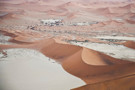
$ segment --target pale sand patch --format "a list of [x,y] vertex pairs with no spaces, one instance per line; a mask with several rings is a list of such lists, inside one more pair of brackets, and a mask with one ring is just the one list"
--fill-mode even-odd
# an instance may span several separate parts
[[12,38],[8,36],[6,36],[0,33],[0,44],[6,44],[4,45],[10,44],[14,44],[10,42],[7,41]]
[[9,49],[5,51],[7,51],[7,56],[9,57],[4,58],[0,58],[0,88],[1,86],[0,90],[68,90],[81,86],[86,84],[80,79],[70,74],[65,71],[64,70],[61,65],[57,63],[53,60],[48,58],[39,52],[37,51],[26,49]]

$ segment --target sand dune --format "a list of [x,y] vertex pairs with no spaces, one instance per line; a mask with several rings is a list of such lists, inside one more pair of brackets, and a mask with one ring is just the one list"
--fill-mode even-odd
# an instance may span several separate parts
[[[82,0],[76,0],[72,1],[68,0],[34,0],[21,0],[14,4],[18,0],[13,0],[14,1],[12,4],[12,0],[9,2],[3,1],[0,4],[1,12],[8,12],[0,15],[0,20],[5,20],[9,25],[7,23],[8,28],[10,33],[4,33],[11,37],[10,42],[17,43],[14,45],[4,45],[0,44],[0,49],[21,48],[27,48],[37,50],[44,54],[46,56],[55,60],[61,64],[66,71],[75,76],[83,80],[88,84],[112,79],[122,77],[133,74],[135,74],[135,63],[125,60],[117,59],[97,51],[79,46],[71,45],[54,38],[44,39],[44,34],[52,36],[59,36],[64,35],[61,38],[68,36],[70,36],[73,41],[73,36],[75,40],[82,40],[82,37],[84,38],[83,40],[90,40],[85,38],[91,35],[107,35],[134,36],[133,32],[135,27],[130,24],[135,24],[134,16],[135,10],[135,4],[130,4],[126,2],[122,2],[122,4],[119,0],[117,5],[117,1],[113,6],[113,2],[107,3],[106,0],[103,3],[94,1],[92,3],[87,0],[84,1],[87,1],[82,3],[81,4]],[[88,22],[92,23],[94,20],[98,23],[86,26],[73,26],[67,25],[51,27],[47,26],[40,26],[40,20],[45,19],[53,18],[56,16],[57,19],[63,19],[69,23],[68,20],[72,22]],[[36,33],[31,33],[27,30],[18,31],[14,29],[17,25],[23,25],[19,23],[23,22],[26,28],[31,27],[37,26],[35,27],[39,28],[32,31]],[[123,44],[126,46],[135,49],[134,42],[130,41]],[[117,17],[120,20],[112,20]],[[43,29],[42,35],[37,33],[42,31]],[[122,40],[127,40],[125,39],[119,39]],[[128,22],[126,24],[125,20]],[[4,27],[4,23],[3,25],[2,29]],[[114,39],[115,37],[109,39]],[[99,38],[99,40],[101,39],[103,38]],[[4,7],[7,6],[7,8]],[[15,27],[13,25],[14,23]]]
[[134,5],[135,7],[135,5],[130,3],[129,4],[120,6],[112,6],[114,7],[110,6],[106,6],[105,4],[105,7],[99,7],[95,6],[94,8],[92,7],[91,6],[90,10],[87,11],[90,11],[92,13],[93,13],[101,15],[108,17],[124,17],[125,15],[129,15],[133,13],[134,13],[135,9]]
[[4,20],[11,19],[15,19],[22,18],[20,17],[25,15],[25,11],[23,10],[18,10],[16,11],[10,11],[1,13],[0,18],[0,19]]
[[59,6],[62,7],[68,7],[76,5],[76,4],[72,2],[69,2],[65,3]]
[[133,14],[135,13],[131,14],[126,17],[125,17],[127,22],[131,24],[135,24],[135,14]]
[[135,72],[134,67],[135,69],[135,63],[128,61],[117,59],[96,51],[91,49],[85,48],[79,46],[71,45],[61,41],[54,39],[47,39],[40,41],[36,41],[36,42],[32,44],[20,45],[0,45],[0,47],[4,49],[9,48],[29,48],[38,50],[48,57],[49,57],[56,60],[56,61],[61,63],[64,69],[71,74],[72,74],[80,78],[89,84],[89,83],[93,83],[106,80],[112,79],[120,77],[127,75],[133,74]]
[[133,41],[128,41],[124,43],[123,44],[123,45],[130,48],[135,49],[135,42]]
[[8,13],[8,14],[1,16],[0,15],[0,19],[9,19],[16,18],[15,14],[12,13]]
[[28,36],[28,38],[20,36],[21,37],[15,37],[14,39],[10,39],[9,42],[12,42],[22,44],[28,44],[32,43],[31,37],[29,38]]
[[[13,7],[17,7],[23,10],[28,11],[41,12],[44,13],[44,17],[42,18],[49,17],[58,17],[60,16],[65,19],[78,19],[83,18],[87,20],[87,17],[90,21],[92,17],[90,16],[104,16],[108,18],[119,17],[129,17],[129,15],[134,13],[135,9],[135,5],[130,3],[122,3],[119,5],[112,5],[112,3],[109,7],[109,4],[106,5],[107,2],[101,3],[103,2],[98,2],[98,4],[93,4],[93,2],[83,2],[80,0],[76,0],[74,1],[70,0],[66,1],[62,0],[53,0],[55,1],[49,0],[37,0],[33,1],[33,0],[28,1],[24,0],[22,0],[18,3],[14,4],[10,2],[9,3],[5,2],[4,3],[5,5],[2,4],[3,1],[1,2],[3,10],[6,10],[3,7],[7,6],[13,8],[11,9],[16,9]],[[14,15],[12,15],[15,17],[18,17]],[[28,17],[26,14],[25,17]],[[17,0],[13,0],[14,2]],[[33,14],[34,16],[34,13],[32,12]],[[95,0],[94,2],[96,2]]]
[[112,25],[116,26],[123,25],[125,23],[114,20],[111,20],[111,21],[102,22],[106,25]]
[[93,27],[99,27],[97,28],[101,27],[112,26],[117,26],[124,25],[124,22],[122,22],[114,20],[110,20],[108,21],[100,22],[97,24],[90,25]]
[[53,10],[49,10],[45,12],[49,15],[52,15],[61,16],[65,16],[69,13],[66,11],[64,11],[60,12],[62,11]]
[[[133,67],[134,69],[134,64],[117,64],[106,66],[107,65],[103,66],[98,65],[100,64],[96,65],[87,64],[80,58],[82,58],[81,55],[81,51],[82,53],[81,49],[80,51],[76,53],[62,63],[62,65],[66,71],[80,78],[86,82],[88,84],[102,81],[112,79],[119,77],[121,77],[125,75],[132,74],[130,73],[134,72]],[[127,69],[128,65],[130,66],[130,65],[132,66],[128,68]],[[119,71],[121,71],[122,70],[121,74]],[[131,72],[128,71],[132,70],[131,71]],[[123,71],[124,70],[126,71]]]
[[95,10],[94,11],[98,13],[108,14],[112,13],[110,9],[111,8],[105,7],[107,8],[99,8]]
[[113,8],[107,7],[103,8],[91,9],[91,11],[90,12],[100,15],[110,18],[121,16],[124,14],[120,13],[116,13],[116,12],[111,9]]
[[[5,50],[3,51],[7,53],[7,57],[3,58],[1,57],[4,55],[0,53],[0,78],[0,90],[69,90],[72,88],[73,88],[84,85],[86,84],[83,81],[76,77],[66,72],[62,67],[62,66],[55,61],[45,56],[41,53],[37,51],[23,48],[24,49],[11,49]],[[58,82],[53,82],[56,81]]]
[[135,20],[129,19],[126,20],[126,21],[131,24],[135,24]]
[[[75,13],[82,7],[80,5],[74,2],[66,2],[68,3],[61,4],[52,9],[51,9],[45,12],[49,15],[53,15],[60,16],[67,16],[68,19],[72,19],[75,18],[75,17],[78,13]],[[79,14],[80,14],[81,13],[79,13]]]
[[129,13],[133,13],[131,12],[132,8],[132,4],[127,4],[129,5],[124,6],[111,8],[113,14],[114,13],[124,13],[122,14]]

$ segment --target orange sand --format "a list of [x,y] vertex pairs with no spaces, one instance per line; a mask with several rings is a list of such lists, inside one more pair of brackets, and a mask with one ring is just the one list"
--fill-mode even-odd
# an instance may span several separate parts
[[[5,22],[0,22],[0,24],[4,26],[6,24],[13,27],[19,25],[30,26],[34,24],[39,24],[39,21],[43,19],[58,18],[58,16],[63,18],[63,20],[67,20],[69,17],[71,21],[76,22],[82,22],[95,21],[99,22],[98,24],[94,24],[90,26],[80,26],[76,27],[70,26],[60,27],[49,27],[42,30],[55,30],[58,28],[58,30],[63,30],[76,31],[74,32],[79,31],[79,33],[80,33],[93,30],[97,32],[96,35],[100,34],[101,33],[97,31],[115,31],[120,33],[124,32],[125,33],[134,33],[134,26],[133,24],[130,28],[129,26],[134,23],[134,20],[131,20],[131,14],[133,15],[132,18],[134,18],[135,5],[133,0],[132,4],[127,2],[108,2],[110,3],[102,2],[82,2],[82,0],[77,0],[77,2],[71,2],[65,3],[65,0],[49,0],[45,1],[41,0],[41,1],[37,0],[28,2],[24,0],[24,1],[17,4],[13,4],[13,2],[12,2],[7,3],[6,1],[0,1],[0,5],[1,11],[8,13],[7,15],[3,16],[0,17],[0,20]],[[93,83],[101,81],[108,80],[128,75],[133,74],[135,73],[135,64],[134,62],[126,61],[114,58],[97,51],[82,47],[68,44],[64,42],[62,42],[56,39],[43,39],[43,37],[39,40],[34,40],[34,38],[40,38],[42,34],[35,33],[25,32],[25,30],[21,31],[12,29],[12,31],[10,26],[8,35],[13,37],[10,41],[17,43],[19,44],[15,45],[0,45],[1,50],[2,49],[15,48],[27,48],[34,49],[39,51],[45,55],[61,63],[64,69],[68,72],[80,78],[89,84],[89,83]],[[128,42],[124,44],[124,45],[131,48],[135,48],[133,42]],[[123,20],[123,22],[120,22],[116,20],[112,20],[112,18],[119,18]],[[23,10],[25,12],[19,13],[21,12],[18,12]],[[124,21],[127,20],[128,24]],[[5,8],[6,5],[9,8]],[[17,1],[19,0],[14,0],[14,2]]]
[[135,42],[133,41],[128,41],[123,44],[123,45],[130,48],[135,49]]
[[64,42],[54,39],[43,39],[45,40],[35,41],[35,42],[31,44],[15,45],[0,45],[0,48],[4,49],[13,48],[29,48],[33,49],[38,50],[48,57],[52,58],[61,63],[64,69],[71,74],[76,76],[80,78],[86,82],[87,84],[112,79],[128,75],[133,74],[135,73],[134,67],[135,69],[135,64],[134,62],[126,61],[110,57],[110,56],[104,54],[90,49],[68,44]]

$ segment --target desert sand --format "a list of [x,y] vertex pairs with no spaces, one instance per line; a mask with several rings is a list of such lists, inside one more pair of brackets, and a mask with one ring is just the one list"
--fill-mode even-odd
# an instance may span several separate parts
[[[80,79],[68,73],[62,68],[60,64],[56,63],[54,60],[50,59],[39,52],[33,50],[27,49],[9,49],[7,50],[3,50],[7,52],[7,57],[3,58],[0,59],[0,74],[1,76],[0,81],[1,81],[0,85],[0,89],[3,90],[31,90],[29,89],[36,90],[38,89],[43,90],[70,90],[71,88],[75,88],[86,84]],[[0,58],[1,56],[3,54],[0,54]],[[72,83],[73,82],[75,83]]]
[[[95,0],[18,0],[0,0],[0,61],[1,74],[0,79],[4,82],[0,82],[0,86],[5,86],[1,88],[4,90],[27,90],[31,89],[35,90],[39,89],[50,90],[65,90],[81,86],[85,84],[91,84],[105,81],[127,76],[130,75],[135,74],[135,41],[135,24],[135,0]],[[54,88],[51,86],[54,78],[55,82]],[[14,78],[16,74],[17,73],[17,77],[18,83]],[[40,71],[37,80],[36,78],[36,74]],[[22,75],[27,75],[24,77],[21,76],[21,70],[23,70]],[[23,57],[24,52],[27,55]],[[29,77],[34,73],[33,77]],[[50,61],[47,61],[48,57]],[[27,66],[31,64],[31,67]],[[24,82],[25,79],[28,82]],[[35,67],[35,71],[33,70]],[[13,80],[13,84],[11,83]],[[58,83],[55,81],[59,81]],[[38,86],[38,82],[40,85]],[[24,84],[22,89],[22,85]],[[18,68],[16,67],[21,66]]]
[[[39,51],[48,57],[53,59],[62,64],[63,68],[68,72],[80,78],[86,82],[88,84],[98,82],[104,80],[112,79],[118,77],[134,74],[134,62],[132,62],[124,60],[117,59],[109,56],[97,51],[86,48],[85,48],[78,46],[67,44],[63,42],[56,39],[44,39],[46,40],[36,41],[36,42],[32,44],[20,45],[0,45],[0,47],[3,49],[16,48],[27,48],[34,49]],[[113,78],[112,76],[111,72],[113,72]],[[121,72],[118,71],[121,70]]]
[[128,41],[124,43],[125,46],[131,48],[135,49],[135,42],[133,41]]

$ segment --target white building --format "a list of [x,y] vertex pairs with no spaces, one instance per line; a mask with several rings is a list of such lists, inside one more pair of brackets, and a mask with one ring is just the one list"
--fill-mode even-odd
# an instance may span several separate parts
[[46,19],[48,20],[43,20],[39,21],[44,25],[46,25],[53,26],[62,25],[62,20],[58,19]]
[[99,22],[78,22],[80,23],[75,23],[71,25],[78,26],[86,26],[94,24],[97,24]]

